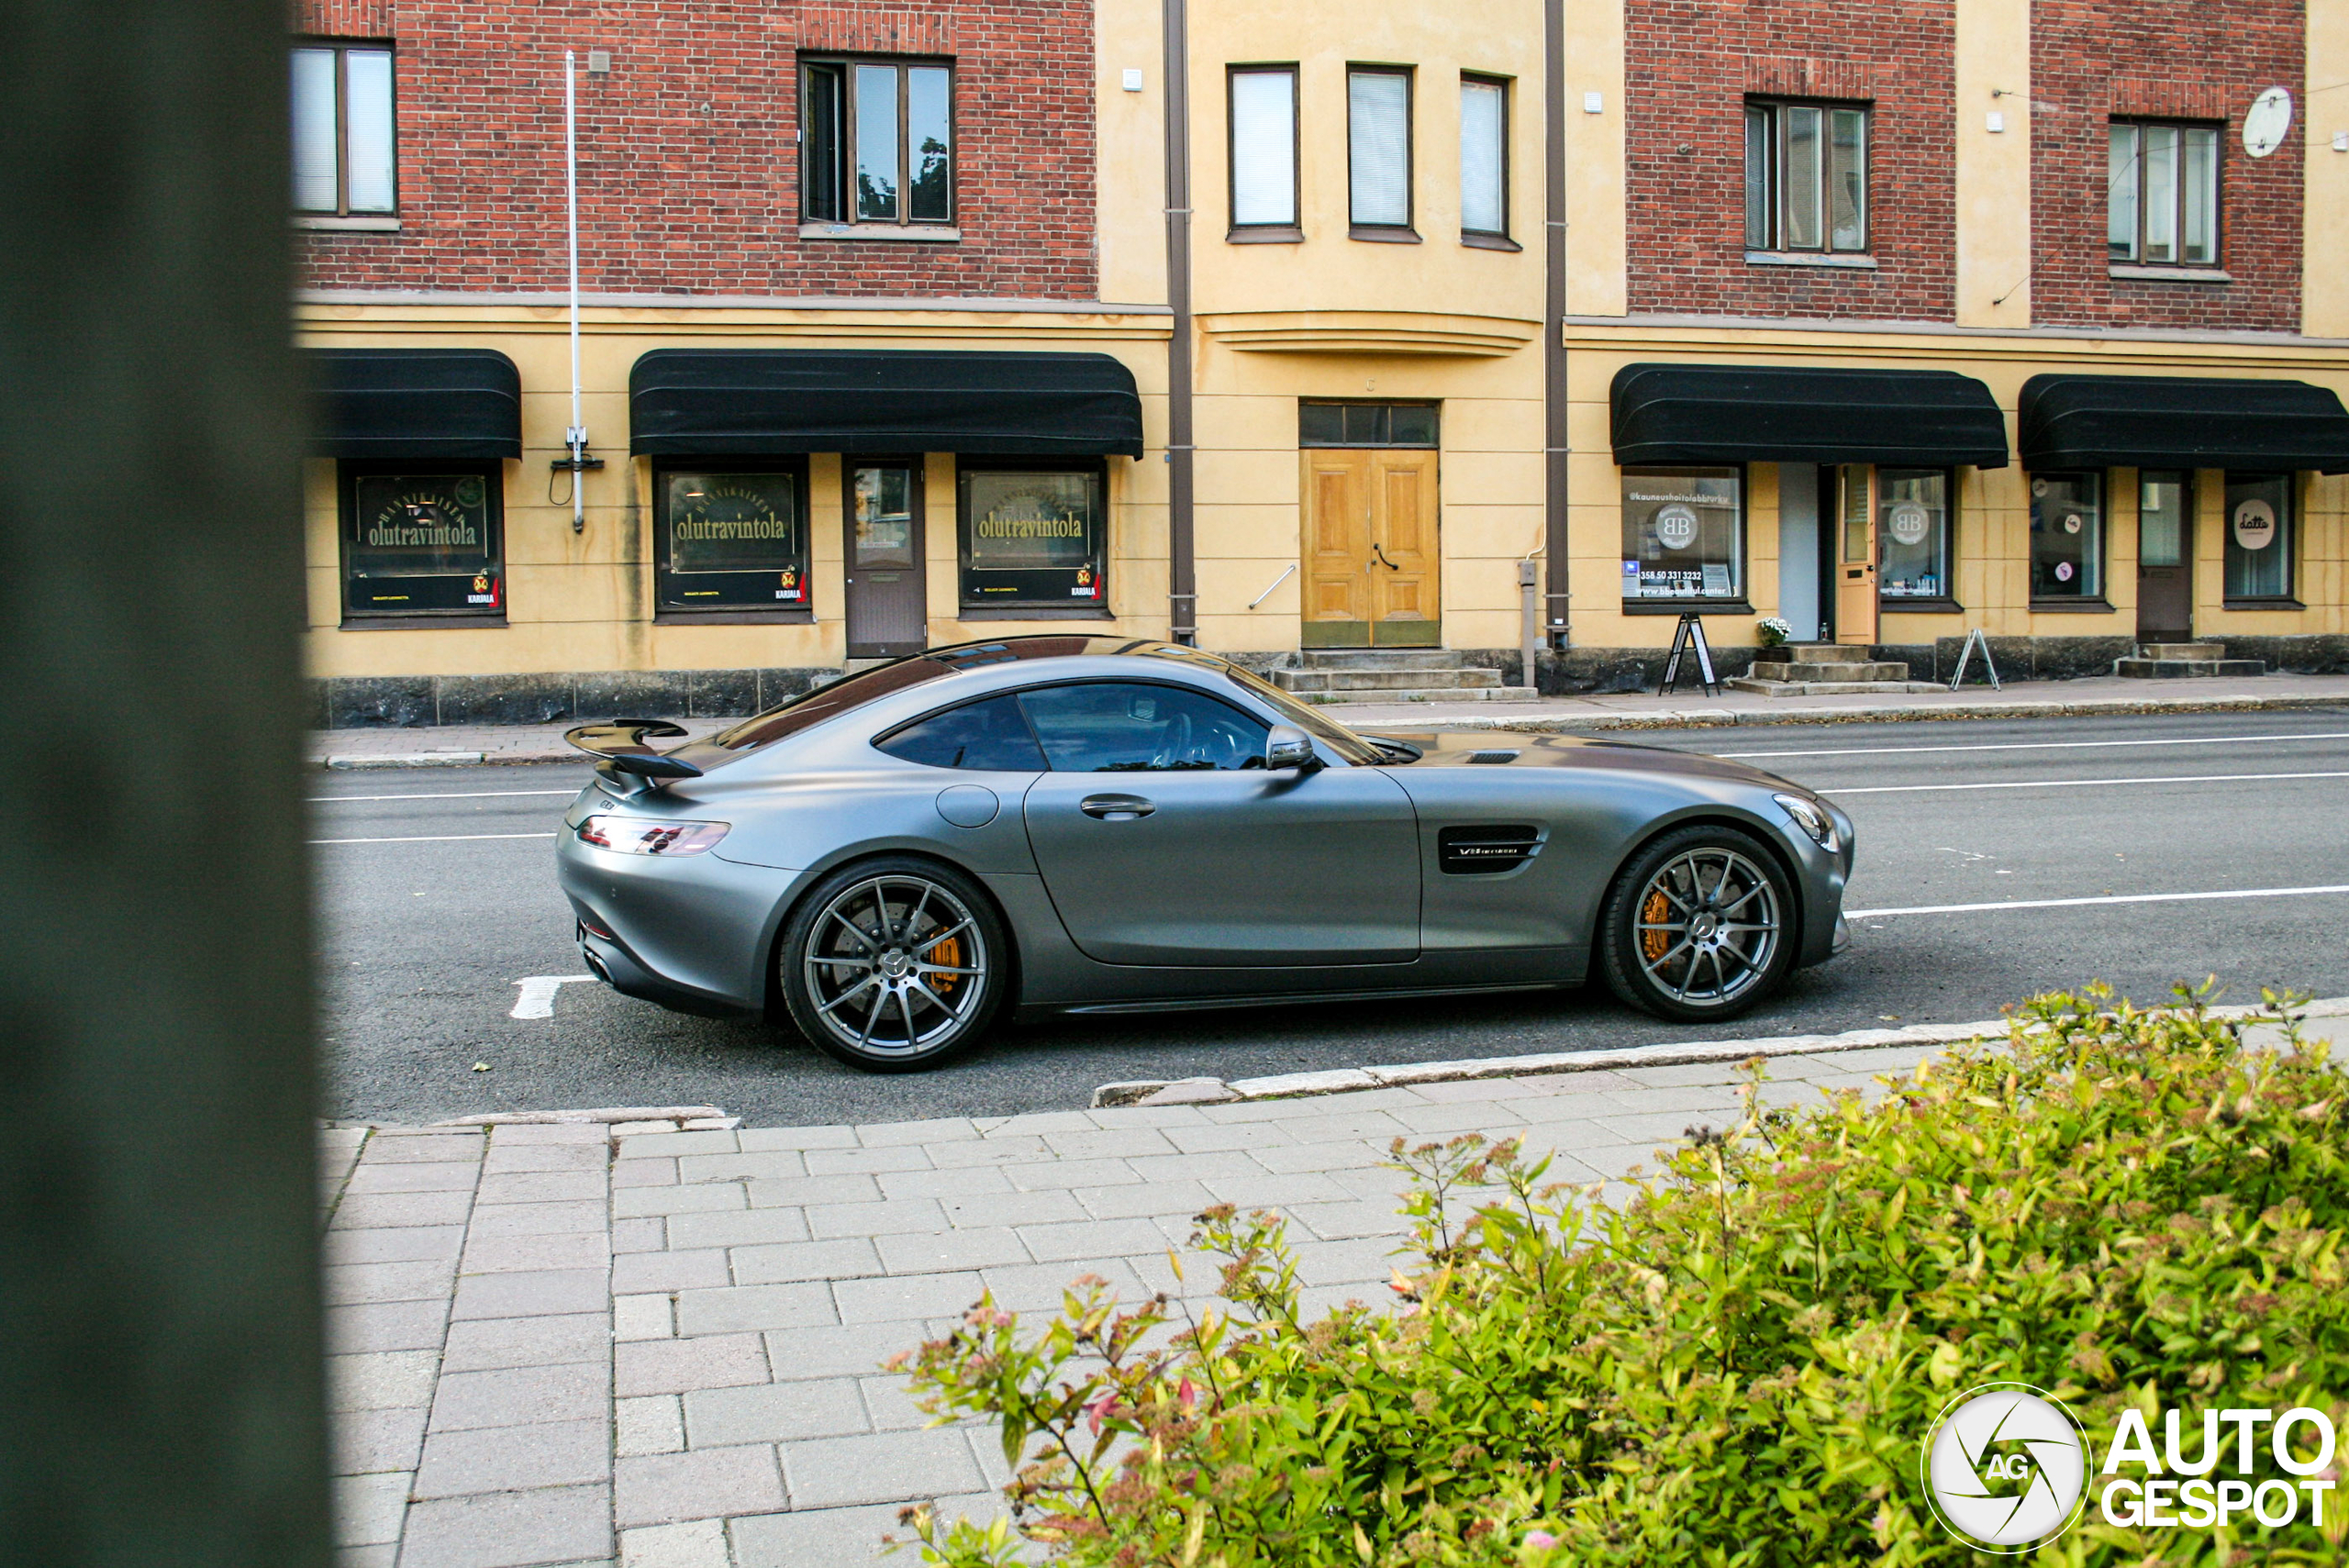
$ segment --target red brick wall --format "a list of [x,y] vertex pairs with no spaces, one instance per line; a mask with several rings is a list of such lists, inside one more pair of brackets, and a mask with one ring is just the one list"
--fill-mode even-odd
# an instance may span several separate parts
[[[2305,17],[2301,4],[2264,0],[2032,0],[2033,318],[2044,324],[2295,331],[2299,329],[2303,137],[2308,108],[2303,80]],[[2221,261],[2235,281],[2224,286],[2110,279],[2106,243],[2107,128],[2115,114],[2225,119],[2221,156]],[[2290,88],[2297,113],[2285,146],[2262,161],[2243,154],[2241,118],[2257,94],[2273,84]]]
[[[564,286],[562,53],[578,50],[582,287],[593,292],[1095,298],[1092,8],[1086,0],[996,0],[931,7],[614,0],[596,6],[511,0],[297,0],[293,28],[305,35],[391,37],[397,42],[401,232],[301,231],[303,283],[318,289],[548,290]],[[800,239],[798,236],[796,52],[799,49],[950,55],[955,59],[959,244]],[[589,48],[613,51],[609,76],[584,73]]]
[[[1953,26],[1951,0],[1776,0],[1727,5],[1720,0],[1628,0],[1626,79],[1629,299],[1634,312],[1696,312],[1774,317],[1950,319],[1954,314]],[[1764,265],[1744,261],[1742,106],[1748,95],[1821,97],[1874,104],[1870,144],[1870,249],[1875,271]]]

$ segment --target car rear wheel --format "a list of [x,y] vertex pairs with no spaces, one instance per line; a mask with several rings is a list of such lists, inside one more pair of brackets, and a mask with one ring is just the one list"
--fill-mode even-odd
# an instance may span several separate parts
[[1796,908],[1794,888],[1776,859],[1754,837],[1733,828],[1702,824],[1666,834],[1633,858],[1612,886],[1603,908],[1598,936],[1602,970],[1609,987],[1624,1001],[1659,1017],[1687,1020],[1720,1020],[1742,1014],[1776,990],[1793,965]]
[[940,1065],[982,1037],[1001,1005],[1008,980],[1008,943],[992,905],[971,879],[941,864],[907,858],[867,862],[844,869],[814,888],[787,919],[778,951],[780,988],[793,1021],[815,1046],[847,1064],[877,1073],[917,1071]]

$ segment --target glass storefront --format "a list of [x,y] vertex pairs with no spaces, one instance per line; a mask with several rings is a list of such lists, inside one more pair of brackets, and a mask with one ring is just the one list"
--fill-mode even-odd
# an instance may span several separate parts
[[1744,594],[1743,473],[1738,467],[1696,467],[1671,469],[1625,469],[1621,474],[1622,537],[1622,596],[1625,601],[1738,601]]
[[2099,599],[2102,598],[2103,529],[2102,473],[2036,473],[2031,476],[2031,596],[2034,601]]
[[1106,609],[1107,528],[1104,471],[1097,464],[1058,468],[973,466],[966,462],[958,474],[958,521],[961,564],[961,602],[965,608]]
[[2226,599],[2290,601],[2294,591],[2295,517],[2292,503],[2293,476],[2287,474],[2248,474],[2230,473],[2226,480],[2223,593]]
[[1950,571],[1950,475],[1944,469],[1879,469],[1876,490],[1880,595],[1888,598],[1945,598],[1952,595]]
[[662,469],[655,475],[659,613],[796,611],[787,618],[803,618],[810,606],[805,466],[792,465],[765,470]]
[[341,467],[343,612],[346,618],[423,617],[503,620],[505,610],[499,465],[448,465],[422,471],[346,462]]

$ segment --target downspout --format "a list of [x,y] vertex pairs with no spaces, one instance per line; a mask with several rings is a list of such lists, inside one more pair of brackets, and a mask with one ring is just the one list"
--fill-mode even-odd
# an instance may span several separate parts
[[[1549,647],[1561,652],[1571,646],[1569,573],[1569,487],[1570,441],[1567,357],[1564,343],[1564,322],[1567,308],[1566,113],[1564,0],[1544,0],[1546,201],[1545,250],[1546,288],[1543,336],[1545,449],[1546,631]],[[1538,684],[1528,671],[1528,684]]]
[[1187,24],[1186,0],[1163,0],[1167,273],[1167,296],[1173,317],[1168,353],[1168,463],[1170,630],[1173,640],[1188,646],[1197,643],[1197,604],[1194,535],[1193,359],[1192,341]]

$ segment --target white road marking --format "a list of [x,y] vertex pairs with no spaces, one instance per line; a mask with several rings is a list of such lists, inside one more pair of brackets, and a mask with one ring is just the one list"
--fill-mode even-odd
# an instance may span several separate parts
[[2037,900],[2017,900],[1844,911],[1846,919],[1877,918],[1886,917],[2094,906],[2341,895],[2349,894],[2349,884],[2294,887],[2181,893],[2091,896]]
[[548,831],[521,833],[328,839],[306,841],[314,845],[330,845],[463,841],[495,840],[527,840],[556,837],[557,833]]
[[1887,793],[1909,793],[2108,786],[2340,778],[2349,778],[2349,771],[2262,773],[2022,781],[1893,786],[1831,787],[1825,792],[1834,797]]
[[485,792],[384,794],[305,797],[311,802],[463,799],[527,796],[574,795],[579,793],[576,788],[553,790],[518,790]]
[[562,984],[591,982],[596,978],[589,974],[545,975],[527,977],[512,983],[519,987],[519,995],[509,1016],[518,1019],[551,1018],[556,992]]
[[1726,759],[1745,760],[1765,758],[1813,757],[2035,750],[2064,750],[2191,745],[2263,743],[2286,741],[2349,740],[2349,731],[2277,735],[2229,736],[2057,742],[1977,743],[1931,746],[1877,747],[1743,752],[1710,753]]

